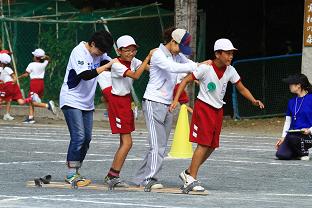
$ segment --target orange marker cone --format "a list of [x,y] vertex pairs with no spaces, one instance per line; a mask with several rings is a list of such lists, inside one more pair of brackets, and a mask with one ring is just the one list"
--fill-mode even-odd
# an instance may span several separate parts
[[168,155],[169,157],[174,158],[182,158],[180,159],[187,158],[191,158],[193,154],[192,144],[189,140],[189,134],[190,130],[188,116],[187,108],[185,104],[184,103],[181,107],[178,118],[177,123],[174,134],[173,141],[170,151]]

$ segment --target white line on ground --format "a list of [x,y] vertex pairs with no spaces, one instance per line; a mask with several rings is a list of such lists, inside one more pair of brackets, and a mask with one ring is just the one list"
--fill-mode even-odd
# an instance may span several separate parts
[[[119,202],[101,201],[91,200],[93,199],[86,200],[71,198],[65,197],[67,198],[56,198],[51,195],[51,198],[44,197],[40,196],[35,196],[23,197],[13,196],[13,199],[16,200],[26,200],[31,199],[40,200],[53,201],[72,202],[86,203],[91,204],[89,203],[98,204],[106,204],[113,205],[126,206],[141,207],[145,207],[164,208],[185,208],[187,207],[171,206],[165,205],[145,204],[141,202],[139,203],[135,203]],[[104,198],[102,198],[102,200],[107,200]]]

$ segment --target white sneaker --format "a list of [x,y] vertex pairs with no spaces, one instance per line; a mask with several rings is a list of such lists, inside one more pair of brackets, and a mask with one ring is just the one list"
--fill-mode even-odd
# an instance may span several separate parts
[[311,160],[310,159],[310,157],[308,156],[304,156],[300,157],[300,160],[307,161]]
[[145,180],[141,186],[145,187],[149,182],[151,180],[155,180],[155,182],[151,187],[151,189],[162,189],[165,187],[160,183],[156,181],[158,180],[154,179],[147,179],[149,180]]
[[8,121],[14,120],[14,116],[13,118],[10,114],[6,113],[5,115],[4,113],[3,120],[10,120]]
[[[182,171],[179,176],[179,177],[183,182],[184,183],[183,187],[185,188],[192,183],[198,180],[195,179],[191,176],[185,173],[187,172],[183,171]],[[194,191],[201,192],[205,191],[205,188],[199,185],[194,187],[193,188],[192,190]]]
[[33,93],[31,96],[33,102],[41,103],[41,100],[39,96],[37,95],[39,94]]
[[53,114],[56,115],[56,109],[54,101],[50,100],[48,103],[48,110],[52,111]]

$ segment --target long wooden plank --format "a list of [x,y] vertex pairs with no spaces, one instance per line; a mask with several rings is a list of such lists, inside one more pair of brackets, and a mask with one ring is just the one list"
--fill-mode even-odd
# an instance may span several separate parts
[[[49,188],[68,189],[72,189],[71,185],[63,182],[50,182],[50,184],[42,184],[43,189],[44,188]],[[167,187],[169,188],[156,189],[152,189],[151,192],[160,193],[179,194],[183,194],[179,188]],[[80,187],[77,189],[94,190],[105,191],[109,191],[107,186],[103,184],[97,184],[93,183],[89,185],[84,187]],[[140,192],[144,192],[144,187],[131,186],[127,188],[117,187],[112,191],[125,191]],[[206,190],[203,192],[199,192],[191,191],[190,190],[189,195],[208,195],[208,191]],[[26,186],[29,187],[36,187],[34,181],[27,181]]]

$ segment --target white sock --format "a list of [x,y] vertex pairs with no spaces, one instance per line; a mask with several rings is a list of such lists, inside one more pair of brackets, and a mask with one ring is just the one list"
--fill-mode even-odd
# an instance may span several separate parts
[[70,176],[75,174],[78,173],[78,169],[76,168],[69,168],[68,171],[67,175]]

